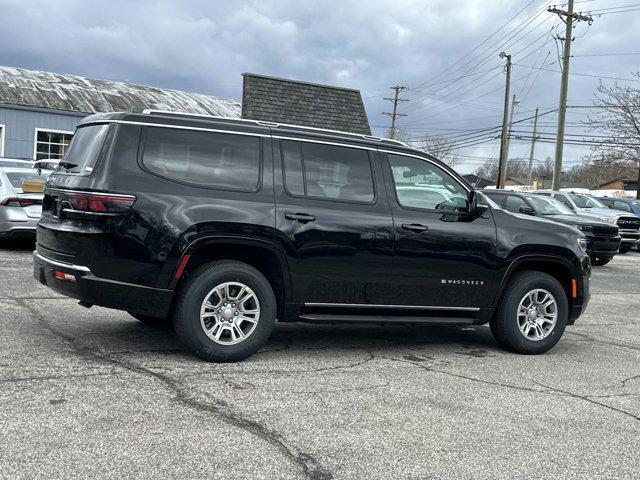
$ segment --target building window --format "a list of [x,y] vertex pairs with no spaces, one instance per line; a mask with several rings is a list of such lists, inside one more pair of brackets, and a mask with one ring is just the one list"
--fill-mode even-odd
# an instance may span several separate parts
[[5,126],[2,124],[0,124],[0,157],[4,157],[4,150],[5,132]]
[[71,140],[73,133],[60,131],[36,129],[35,160],[46,159],[61,159],[65,153]]

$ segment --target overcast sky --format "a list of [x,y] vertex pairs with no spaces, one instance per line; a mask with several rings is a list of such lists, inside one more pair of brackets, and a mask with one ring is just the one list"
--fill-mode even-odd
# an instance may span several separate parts
[[[390,85],[408,85],[401,111],[409,114],[398,122],[414,139],[427,134],[442,134],[459,140],[471,130],[495,127],[501,123],[504,79],[499,51],[505,50],[513,55],[513,91],[520,99],[515,112],[515,121],[530,117],[537,105],[542,113],[558,107],[560,73],[554,33],[564,33],[557,16],[545,11],[550,2],[525,0],[323,1],[262,0],[258,1],[128,1],[0,0],[2,23],[0,31],[0,64],[173,88],[241,99],[242,72],[252,72],[361,89],[370,123],[379,135],[389,126],[389,118],[379,114],[391,108],[382,98],[391,94]],[[576,25],[569,94],[569,105],[590,105],[599,76],[631,79],[630,72],[640,70],[640,10],[632,0],[576,0],[576,9],[594,12],[594,25]],[[473,170],[487,157],[497,156],[497,141],[459,149],[464,158],[463,172]],[[582,134],[578,122],[586,117],[587,109],[571,108],[568,115],[569,133]],[[529,143],[518,140],[511,141],[511,158],[528,156]],[[543,134],[555,136],[555,113],[539,118]],[[579,161],[585,149],[568,146],[564,162],[568,165]],[[553,156],[553,144],[538,144],[536,159]],[[518,123],[517,130],[531,130],[531,120]]]

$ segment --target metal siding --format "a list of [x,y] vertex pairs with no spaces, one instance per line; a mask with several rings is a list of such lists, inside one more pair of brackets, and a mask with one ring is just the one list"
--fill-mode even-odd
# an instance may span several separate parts
[[13,109],[0,106],[0,124],[5,124],[5,138],[4,157],[27,158],[34,158],[34,141],[36,128],[49,130],[74,131],[77,124],[81,121],[83,117],[58,113],[47,113],[34,111]]

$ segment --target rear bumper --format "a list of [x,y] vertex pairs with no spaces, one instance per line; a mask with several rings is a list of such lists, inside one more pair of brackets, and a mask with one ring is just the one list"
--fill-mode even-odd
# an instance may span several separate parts
[[[169,312],[173,292],[168,290],[146,287],[129,283],[115,281],[97,277],[85,266],[76,265],[48,258],[34,251],[34,277],[42,284],[63,295],[94,305],[148,315],[156,317],[166,317]],[[56,271],[72,275],[75,280],[61,279],[55,276]]]

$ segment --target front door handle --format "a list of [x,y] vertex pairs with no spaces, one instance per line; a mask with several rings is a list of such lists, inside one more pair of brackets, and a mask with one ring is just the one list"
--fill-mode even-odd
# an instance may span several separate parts
[[302,213],[285,213],[285,218],[291,220],[297,220],[298,222],[305,223],[315,221],[316,217],[313,215]]
[[403,224],[401,225],[403,229],[412,231],[420,233],[428,230],[428,226],[425,225],[412,223],[413,224]]

